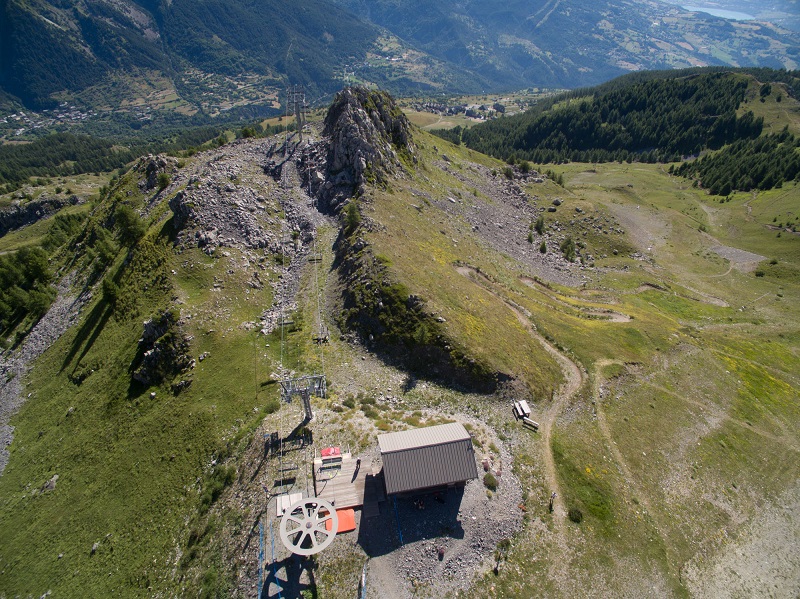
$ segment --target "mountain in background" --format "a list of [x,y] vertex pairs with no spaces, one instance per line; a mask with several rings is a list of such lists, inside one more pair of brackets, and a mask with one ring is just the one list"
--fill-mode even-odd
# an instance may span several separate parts
[[[617,162],[561,163],[544,172],[528,163],[496,160],[412,126],[387,93],[352,86],[338,94],[323,123],[312,120],[303,136],[283,134],[223,141],[179,156],[144,156],[127,170],[79,176],[63,172],[32,179],[17,197],[3,197],[0,275],[0,594],[9,596],[178,597],[302,596],[351,599],[362,581],[370,597],[686,597],[797,596],[800,488],[798,376],[800,369],[800,190],[796,181],[775,179],[780,154],[766,151],[773,141],[797,159],[798,101],[769,73],[713,73],[634,73],[593,90],[575,90],[546,112],[539,103],[527,117],[559,118],[573,142],[629,131],[632,150],[660,145],[657,127],[692,122],[707,130],[684,130],[706,148],[733,142],[681,165]],[[381,500],[382,488],[377,435],[458,421],[471,433],[479,479],[440,494]],[[352,449],[344,464],[376,473],[377,486],[354,489],[358,530],[336,538],[314,561],[294,555],[278,529],[279,497],[296,492],[332,501],[331,478],[314,466],[314,456],[328,445]],[[710,195],[726,155],[773,179],[754,190]],[[284,392],[322,376],[322,397],[308,397],[314,419]],[[525,400],[534,426],[514,419],[510,404]],[[335,501],[342,508],[351,471],[339,470]],[[764,121],[756,140],[741,111]],[[103,154],[102,148],[83,147],[85,161]],[[30,151],[39,142],[1,147]],[[53,168],[67,161],[48,151]],[[523,118],[503,120],[528,128]]]
[[654,1],[605,0],[579,5],[552,0],[427,3],[419,0],[299,0],[291,5],[273,0],[191,0],[44,1],[1,0],[0,5],[0,104],[41,110],[69,101],[93,110],[126,111],[146,122],[154,109],[212,116],[233,108],[250,107],[254,115],[279,111],[282,91],[289,84],[305,85],[309,101],[324,101],[345,82],[371,83],[398,93],[462,92],[535,86],[570,87],[596,84],[629,71],[706,65],[763,66],[792,69],[798,66],[800,46],[789,32],[764,22],[727,20]]
[[716,65],[783,67],[793,69],[798,65],[800,47],[792,33],[765,22],[727,20],[700,12],[689,12],[679,7],[656,1],[604,0],[588,3],[562,2],[558,0],[495,0],[429,3],[422,0],[334,0],[338,3],[438,58],[474,71],[492,87],[516,87],[534,85],[569,88],[596,84],[630,71]]
[[339,57],[363,56],[379,34],[376,27],[362,23],[338,7],[308,0],[300,0],[289,5],[273,0],[250,2],[213,0],[199,3],[183,0],[166,3],[124,0],[120,2],[24,2],[5,0],[0,8],[2,63],[0,82],[4,90],[32,108],[51,107],[55,102],[107,82],[116,88],[140,79],[139,85],[157,87],[159,78],[168,81],[193,108],[222,103],[232,90],[260,84],[267,94],[259,100],[268,100],[268,89],[286,81],[318,87],[332,86]]
[[768,3],[764,3],[759,0],[700,0],[688,2],[681,0],[663,0],[669,4],[684,7],[689,7],[694,11],[699,11],[718,16],[740,20],[751,20],[766,21],[792,31],[800,32],[800,2],[796,0],[774,0]]

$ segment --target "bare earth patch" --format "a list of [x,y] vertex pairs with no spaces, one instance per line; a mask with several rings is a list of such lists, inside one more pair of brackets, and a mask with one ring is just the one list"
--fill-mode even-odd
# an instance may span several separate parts
[[693,561],[686,569],[686,581],[693,597],[751,597],[794,598],[800,596],[800,485],[796,485],[768,506],[747,526],[739,539],[731,542],[708,562]]
[[757,254],[736,248],[722,245],[717,245],[709,249],[721,257],[730,261],[732,266],[743,272],[750,272],[755,269],[758,263],[766,259],[765,257]]

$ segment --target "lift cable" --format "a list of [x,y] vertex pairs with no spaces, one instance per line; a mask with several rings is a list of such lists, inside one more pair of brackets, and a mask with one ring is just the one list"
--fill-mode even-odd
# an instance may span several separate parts
[[313,249],[315,258],[314,273],[317,309],[318,336],[317,341],[319,346],[320,354],[321,374],[325,377],[325,372],[324,351],[323,344],[327,342],[329,333],[325,325],[322,313],[320,296],[321,292],[319,281],[319,266],[322,262],[321,255],[317,253],[317,240],[315,236]]

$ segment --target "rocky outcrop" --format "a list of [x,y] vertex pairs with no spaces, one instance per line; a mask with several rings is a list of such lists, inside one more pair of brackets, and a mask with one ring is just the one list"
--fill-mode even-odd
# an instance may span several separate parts
[[190,186],[174,195],[168,202],[173,214],[173,225],[179,233],[179,239],[192,242],[210,251],[219,246],[236,247],[245,247],[253,249],[269,249],[273,252],[280,252],[280,240],[274,231],[274,219],[269,215],[267,199],[251,187],[237,184],[231,181],[219,181],[212,179],[202,181],[192,180]]
[[[308,245],[313,239],[314,226],[311,220],[320,214],[294,199],[289,191],[264,180],[263,170],[265,156],[274,150],[273,143],[262,140],[239,140],[216,150],[202,154],[192,167],[176,174],[172,187],[185,187],[170,197],[169,206],[173,214],[173,222],[178,244],[199,247],[211,255],[218,247],[245,248],[251,250],[264,250],[276,255],[294,248],[283,243],[282,222],[286,222],[289,233],[297,242],[298,247]],[[252,169],[255,164],[258,171]]]
[[23,204],[18,203],[0,211],[0,236],[4,235],[10,231],[29,225],[54,214],[65,206],[78,204],[83,201],[75,194],[68,197],[60,197],[46,196]]
[[372,177],[379,181],[384,179],[386,175],[397,171],[402,166],[397,152],[414,153],[408,120],[388,93],[358,88],[346,88],[337,95],[326,116],[323,135],[330,140],[327,161],[327,168],[330,175],[337,177],[346,172],[356,184],[362,184]]
[[325,118],[321,144],[307,146],[302,153],[298,170],[306,178],[304,182],[318,199],[320,209],[329,212],[336,212],[346,199],[363,194],[366,184],[384,184],[393,176],[398,176],[417,161],[409,121],[388,93],[352,86],[338,93]]
[[144,177],[139,183],[139,187],[144,191],[149,191],[159,186],[159,182],[158,178],[160,174],[169,174],[177,170],[177,159],[163,155],[148,155],[139,159],[135,171],[143,173]]
[[139,350],[132,376],[134,380],[143,385],[148,386],[159,384],[168,378],[186,370],[191,366],[191,359],[189,355],[189,341],[179,327],[177,315],[171,311],[166,311],[161,316],[149,320],[144,323],[143,335],[139,342]]

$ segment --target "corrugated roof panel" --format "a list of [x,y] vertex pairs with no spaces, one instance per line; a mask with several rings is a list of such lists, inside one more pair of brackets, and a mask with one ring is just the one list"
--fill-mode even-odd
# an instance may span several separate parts
[[392,494],[467,481],[478,477],[471,436],[461,424],[450,424],[379,435],[379,442],[382,456],[384,477],[387,494]]
[[381,454],[398,451],[470,439],[470,435],[460,423],[450,423],[445,424],[377,435]]

